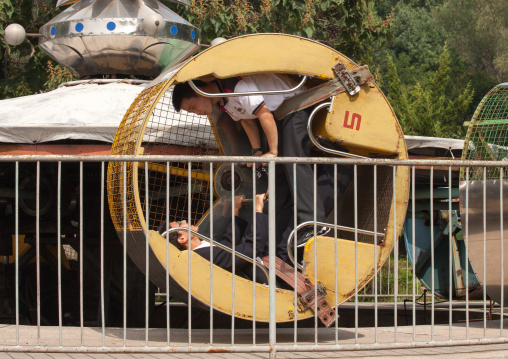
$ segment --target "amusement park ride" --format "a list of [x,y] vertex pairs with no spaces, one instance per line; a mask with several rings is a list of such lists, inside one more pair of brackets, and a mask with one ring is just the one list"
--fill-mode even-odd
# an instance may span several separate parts
[[[56,90],[84,93],[93,85],[95,91],[113,92],[113,86],[128,86],[130,107],[121,107],[123,120],[116,118],[117,129],[112,146],[104,144],[104,133],[56,125],[46,131],[68,131],[59,137],[35,141],[40,148],[40,142],[66,138],[96,141],[116,155],[137,155],[178,154],[212,156],[251,155],[245,133],[236,127],[228,116],[218,111],[207,117],[175,112],[171,104],[172,85],[192,80],[205,80],[263,73],[275,73],[287,76],[297,84],[302,76],[307,76],[308,101],[314,108],[310,128],[315,147],[331,156],[401,159],[409,158],[405,138],[390,104],[368,73],[368,68],[359,66],[339,52],[311,40],[283,34],[256,34],[231,39],[213,46],[190,58],[200,48],[198,30],[157,1],[82,0],[78,1],[59,1],[58,6],[74,3],[41,28],[40,48],[83,79]],[[230,164],[215,163],[212,172],[202,163],[190,169],[186,164],[174,163],[167,169],[165,163],[128,163],[110,162],[107,174],[108,203],[114,228],[133,262],[144,273],[146,268],[145,248],[149,248],[149,279],[164,292],[166,288],[166,273],[169,273],[171,295],[179,300],[188,301],[188,256],[166,241],[157,230],[168,212],[175,218],[190,218],[200,224],[200,234],[208,236],[211,219],[207,206],[213,201],[217,213],[232,190],[223,177],[233,175]],[[312,282],[315,277],[326,289],[328,302],[333,306],[339,305],[351,297],[371,280],[388,258],[403,227],[409,198],[410,176],[408,167],[378,166],[375,183],[372,166],[358,166],[357,218],[352,209],[354,191],[352,182],[338,203],[339,225],[379,233],[375,236],[358,234],[358,277],[355,279],[355,239],[350,232],[339,230],[337,245],[333,237],[317,236],[317,254],[311,240],[303,251],[303,259],[309,264],[305,273]],[[215,266],[213,270],[213,304],[210,297],[210,263],[197,254],[191,253],[192,272],[206,275],[192,276],[190,295],[200,307],[212,307],[228,315],[264,322],[268,321],[268,287],[237,276],[234,295],[232,289],[232,273]],[[294,291],[279,288],[276,293],[277,322],[289,322],[294,318]],[[238,181],[235,194],[252,197],[251,171],[245,167],[235,166],[233,172]],[[18,44],[24,39],[24,30],[18,25],[12,25],[5,30],[7,42]],[[82,101],[66,113],[86,113],[91,106]],[[0,111],[8,106],[20,107],[19,99],[0,101]],[[298,320],[314,316],[309,308],[298,313]],[[33,190],[34,176],[27,174],[26,191]],[[54,194],[54,182],[47,180],[48,198]],[[337,267],[339,281],[336,293],[334,263],[342,263]],[[5,167],[3,175],[14,178],[13,168]],[[253,310],[252,285],[256,288],[256,306]],[[75,237],[80,233],[75,227],[68,230]],[[83,146],[71,142],[64,144],[72,148]],[[12,154],[21,152],[20,148],[9,147]],[[166,203],[166,191],[170,189],[172,198]],[[13,196],[6,196],[4,202],[13,203]],[[338,262],[332,257],[337,246]],[[48,199],[48,212],[53,206],[52,200]],[[244,215],[246,220],[251,221],[252,213]],[[130,209],[124,222],[124,208]],[[12,221],[11,215],[4,218],[3,222]],[[375,229],[373,207],[377,212]],[[7,142],[22,143],[18,138]],[[75,196],[74,189],[69,189],[70,196]],[[147,209],[147,192],[151,198]],[[55,147],[46,147],[51,154]],[[74,149],[69,153],[84,153]],[[377,196],[374,208],[374,192]]]

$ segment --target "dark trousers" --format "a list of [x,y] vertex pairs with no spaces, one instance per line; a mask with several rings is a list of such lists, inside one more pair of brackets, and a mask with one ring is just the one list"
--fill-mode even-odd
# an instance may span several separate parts
[[[291,163],[277,165],[276,174],[276,197],[277,219],[277,253],[280,258],[287,262],[287,240],[294,227],[294,203],[295,197],[297,204],[297,224],[308,221],[314,221],[314,177],[313,164],[296,164],[296,167]],[[277,123],[279,139],[278,150],[278,157],[310,157],[311,142],[307,133],[308,113],[303,110],[288,115]],[[316,210],[315,217],[317,222],[324,222],[326,217],[323,202],[316,198]],[[296,180],[296,193],[295,190],[295,178]]]
[[[340,198],[346,189],[352,176],[352,171],[342,166],[338,166],[337,198],[334,198],[333,177],[333,166],[317,165],[316,182],[316,191],[314,191],[314,164],[296,164],[296,172],[292,163],[290,164],[278,164],[276,168],[276,211],[277,215],[276,238],[278,239],[277,254],[282,260],[287,261],[287,241],[294,227],[294,201],[295,195],[297,202],[297,225],[303,222],[314,221],[314,195],[317,194],[315,220],[319,222],[326,222],[326,218],[333,208],[333,204]],[[307,126],[309,114],[304,110],[289,115],[278,122],[279,146],[279,157],[310,157],[311,142],[307,132]],[[294,190],[294,177],[296,177],[296,194]],[[310,230],[309,226],[301,230]]]
[[[282,207],[288,199],[292,204],[295,197],[297,201],[297,207],[298,223],[309,221],[314,221],[314,177],[313,164],[296,164],[296,176],[293,163],[279,165],[283,170],[286,181],[282,181],[282,176],[278,176],[277,180],[283,184],[286,188],[279,186],[277,189],[277,196],[282,198],[276,200]],[[282,119],[278,124],[279,142],[279,157],[310,157],[310,152],[311,142],[307,133],[308,113],[304,110],[289,115]],[[316,203],[316,221],[324,221],[326,217],[323,204],[317,198]],[[294,188],[295,176],[296,178],[296,194]]]

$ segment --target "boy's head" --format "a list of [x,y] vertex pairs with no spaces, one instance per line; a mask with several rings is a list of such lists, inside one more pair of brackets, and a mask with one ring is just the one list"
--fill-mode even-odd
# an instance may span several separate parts
[[[194,113],[198,115],[205,115],[209,116],[212,114],[214,102],[212,98],[202,96],[196,93],[189,84],[190,83],[186,82],[175,85],[172,96],[172,104],[174,108],[179,113],[182,109],[188,112]],[[204,84],[199,81],[198,84]]]
[[[168,239],[169,243],[173,244],[177,249],[182,250],[187,250],[189,245],[188,234],[186,230],[176,231],[168,233]],[[193,225],[189,225],[185,220],[181,221],[173,221],[169,223],[169,229],[174,228],[180,227],[185,228],[189,228],[196,232],[199,230],[199,227]],[[195,236],[191,234],[191,249],[193,249],[201,243],[201,240]],[[166,226],[165,221],[158,229],[160,233],[164,233],[166,230]]]
[[179,83],[174,86],[172,97],[172,102],[173,106],[177,112],[180,112],[182,107],[181,108],[182,100],[185,98],[189,98],[196,97],[198,96],[196,92],[192,89],[188,82],[184,82],[186,83]]
[[168,242],[175,246],[175,247],[181,251],[187,249],[185,246],[179,243],[178,239],[180,236],[180,232],[175,231],[168,234]]

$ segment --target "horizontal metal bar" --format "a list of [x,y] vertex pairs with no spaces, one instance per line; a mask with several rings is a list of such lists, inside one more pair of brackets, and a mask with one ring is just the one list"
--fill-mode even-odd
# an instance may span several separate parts
[[[160,235],[164,237],[167,234],[178,231],[190,232],[206,242],[211,243],[209,238],[199,233],[189,229],[185,227],[174,227],[164,232]],[[234,255],[247,261],[251,263],[251,264],[255,264],[263,271],[267,278],[269,278],[268,273],[268,269],[263,265],[259,263],[253,259],[239,252],[234,251]],[[216,246],[233,254],[233,250],[227,246],[220,243],[214,240],[214,246]]]
[[189,81],[189,85],[193,88],[194,91],[203,96],[212,98],[221,97],[237,97],[244,96],[265,95],[288,94],[296,91],[303,86],[306,81],[308,77],[304,75],[302,81],[296,86],[292,88],[285,90],[272,90],[249,92],[222,93],[207,93],[201,90],[196,86],[192,80]]
[[[133,346],[97,347],[78,346],[74,347],[58,346],[8,346],[4,345],[0,347],[0,352],[22,352],[45,353],[51,352],[56,353],[210,353],[231,353],[235,352],[250,353],[268,352],[271,348],[267,345],[258,345],[200,346],[195,345],[191,347],[187,346],[178,347],[174,346],[147,346],[137,347]],[[508,338],[485,338],[481,339],[450,340],[438,341],[414,342],[390,343],[354,344],[327,344],[307,345],[303,344],[281,345],[276,345],[275,348],[278,352],[296,352],[353,351],[391,349],[400,349],[465,346],[492,344],[503,344],[508,343]]]
[[178,155],[111,155],[107,156],[101,155],[96,156],[78,155],[74,156],[68,155],[5,155],[0,157],[0,162],[13,162],[17,161],[22,162],[54,162],[58,161],[67,162],[74,162],[78,161],[89,162],[100,162],[104,161],[111,162],[200,162],[211,163],[209,162],[231,163],[267,163],[271,162],[280,163],[291,163],[302,164],[304,163],[358,165],[399,166],[434,166],[445,167],[449,166],[462,167],[502,167],[506,166],[506,162],[502,161],[474,161],[452,160],[432,160],[410,159],[373,159],[367,158],[363,159],[343,158],[317,157],[279,157],[273,158],[267,157],[245,156],[200,156]]
[[[435,188],[433,189],[432,198],[435,199],[448,199],[449,195],[449,188]],[[430,199],[430,189],[416,189],[415,192],[414,198],[416,199]],[[458,198],[459,196],[459,188],[452,188],[452,198]],[[409,198],[409,199],[413,199],[413,193],[410,193]]]
[[[210,181],[210,175],[208,170],[191,170],[191,179]],[[170,174],[174,176],[187,177],[189,172],[187,169],[173,166],[170,166]],[[162,164],[150,162],[148,165],[148,169],[155,172],[166,173],[167,169],[166,164]],[[139,168],[144,169],[146,161],[139,164]]]

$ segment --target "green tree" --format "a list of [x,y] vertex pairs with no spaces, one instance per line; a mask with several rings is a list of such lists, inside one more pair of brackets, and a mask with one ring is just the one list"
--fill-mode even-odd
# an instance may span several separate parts
[[[405,83],[415,83],[423,80],[428,76],[428,72],[435,71],[439,65],[439,57],[442,52],[446,38],[445,30],[435,18],[433,10],[443,2],[403,1],[394,2],[386,1],[394,6],[392,31],[393,37],[387,45],[373,54],[374,59],[373,65],[379,68],[381,73],[386,73],[389,65],[384,61],[388,55],[392,58],[399,72]],[[381,2],[381,13],[387,12],[387,4]]]
[[477,0],[447,0],[437,17],[446,28],[456,49],[461,56],[465,58],[473,69],[483,75],[492,77],[498,83],[506,81],[508,77],[508,1],[502,0],[481,1]]
[[389,31],[391,19],[388,15],[384,20],[374,16],[371,10],[374,2],[370,0],[254,0],[191,0],[191,7],[166,3],[190,22],[199,27],[202,43],[209,43],[216,37],[232,37],[251,33],[264,32],[275,32],[286,33],[311,38],[324,43],[359,61],[369,58],[369,53],[371,49],[382,45],[390,35]]
[[10,23],[18,23],[25,27],[26,33],[38,33],[40,27],[56,15],[57,11],[55,8],[56,0],[1,0],[0,5],[0,98],[8,98],[31,94],[46,89],[45,83],[47,83],[50,76],[50,71],[47,63],[54,64],[53,60],[42,51],[35,46],[33,38],[28,38],[21,44],[15,47],[8,45],[4,38],[4,30]]
[[401,82],[392,59],[388,57],[389,69],[386,78],[388,86],[388,98],[398,117],[405,134],[440,137],[463,138],[464,132],[461,126],[473,98],[474,92],[469,84],[459,92],[457,96],[449,95],[454,84],[450,76],[450,54],[446,46],[441,54],[439,68],[427,82],[418,82],[414,85],[405,85]]

